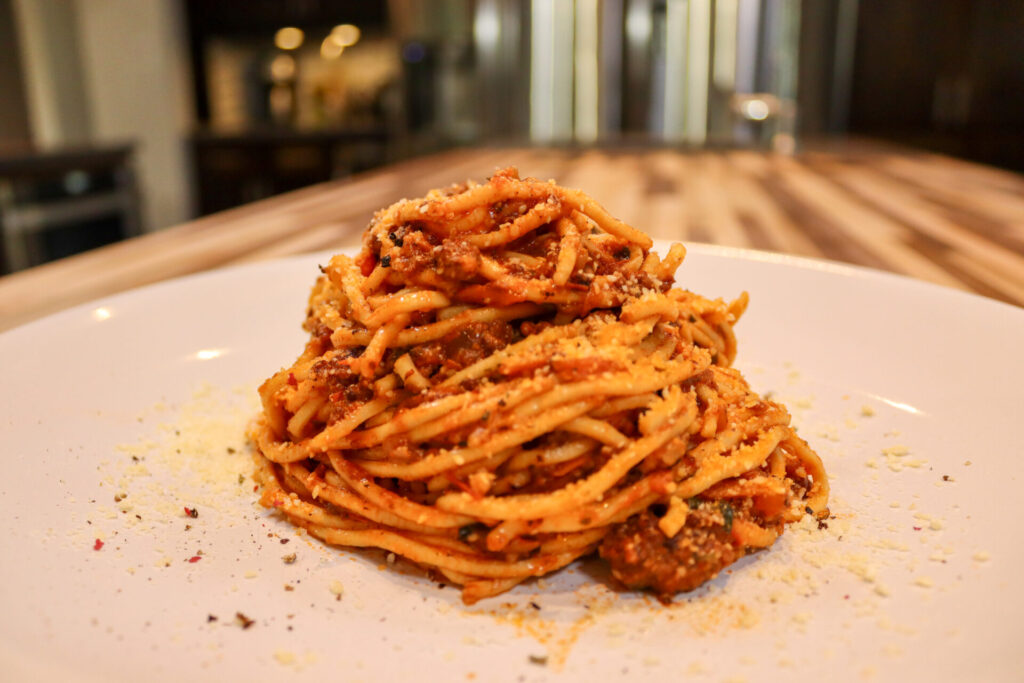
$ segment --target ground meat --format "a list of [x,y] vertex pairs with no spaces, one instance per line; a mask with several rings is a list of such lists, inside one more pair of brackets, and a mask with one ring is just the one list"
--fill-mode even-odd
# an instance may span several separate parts
[[457,371],[487,357],[511,343],[517,334],[509,323],[502,321],[474,322],[436,341],[417,346],[410,351],[410,355],[420,372],[430,377],[439,370]]
[[720,513],[710,504],[703,504],[700,509],[691,511],[683,528],[672,538],[667,538],[658,527],[658,519],[650,510],[637,514],[612,529],[600,546],[600,555],[609,562],[613,576],[631,589],[650,588],[664,602],[670,601],[673,594],[692,590],[716,576],[723,568],[741,558],[745,553],[744,549],[736,544]]
[[409,231],[403,238],[403,244],[401,248],[396,249],[391,252],[390,266],[394,272],[404,274],[412,274],[426,270],[435,271],[437,266],[435,254],[432,248],[439,242],[435,236],[428,232],[422,231]]
[[346,350],[315,362],[311,369],[314,378],[326,387],[331,405],[331,414],[336,420],[345,414],[350,404],[364,402],[373,398],[374,392],[373,387],[362,381],[358,373],[354,372],[351,366],[351,352]]
[[442,244],[438,258],[438,272],[442,277],[464,281],[470,281],[477,273],[481,264],[481,254],[479,248],[463,239],[445,239]]

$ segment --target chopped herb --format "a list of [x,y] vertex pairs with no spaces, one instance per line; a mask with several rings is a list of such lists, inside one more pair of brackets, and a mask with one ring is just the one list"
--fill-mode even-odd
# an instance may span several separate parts
[[624,246],[614,253],[614,257],[619,260],[623,260],[629,258],[630,254],[630,250],[628,246]]
[[731,505],[723,502],[719,505],[724,519],[723,526],[725,531],[729,532],[732,528],[734,516],[734,511]]
[[459,540],[466,541],[484,526],[478,523],[477,523],[473,523],[460,527],[458,534]]
[[382,267],[387,268],[391,267],[391,259],[390,255],[387,255],[382,258],[380,263]]
[[486,422],[489,418],[490,416],[490,412],[488,411],[482,415],[481,420]]
[[256,621],[252,619],[240,612],[236,612],[235,618],[243,630],[250,628]]
[[809,506],[805,506],[805,513],[809,515],[811,515],[813,514],[813,510]]
[[697,319],[695,315],[691,313],[690,315],[689,313],[689,321],[690,323],[694,323],[698,320]]
[[238,477],[238,484],[243,484],[245,480],[245,478],[243,474],[239,474]]
[[693,496],[687,500],[688,505],[689,509],[694,510],[698,509],[700,507],[702,500],[696,496]]
[[540,610],[541,609],[540,605],[533,601],[532,600],[529,604],[532,608],[536,610]]
[[227,449],[226,449],[228,454],[232,454],[236,453],[236,449],[232,447],[227,447]]
[[529,663],[536,665],[542,666],[546,666],[549,658],[545,655],[529,655]]

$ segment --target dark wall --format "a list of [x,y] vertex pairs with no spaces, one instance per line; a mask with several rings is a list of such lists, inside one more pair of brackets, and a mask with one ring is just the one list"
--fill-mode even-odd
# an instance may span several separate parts
[[1018,170],[1024,170],[1024,0],[860,0],[850,112],[850,132],[887,138]]

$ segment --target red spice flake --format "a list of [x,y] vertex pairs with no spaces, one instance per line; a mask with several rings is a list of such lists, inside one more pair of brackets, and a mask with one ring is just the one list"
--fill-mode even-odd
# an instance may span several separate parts
[[289,372],[287,383],[292,387],[297,387],[298,383],[296,378],[292,372]]
[[190,508],[186,506],[183,508],[186,516],[193,518],[198,518],[198,512],[197,508]]
[[187,560],[190,563],[194,563],[198,562],[201,558],[201,556],[200,555],[196,555],[191,557]]
[[918,531],[922,530],[922,527],[918,526],[912,526],[913,530]]
[[461,481],[453,474],[449,471],[443,473],[443,476],[451,483],[475,499],[480,500],[482,499],[482,495],[474,490],[466,483]]
[[97,538],[94,543],[93,550],[97,551],[101,550],[104,545],[103,541]]

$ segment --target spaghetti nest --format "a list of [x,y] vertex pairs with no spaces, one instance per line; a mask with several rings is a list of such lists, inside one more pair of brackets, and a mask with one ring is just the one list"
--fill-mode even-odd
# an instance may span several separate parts
[[504,592],[528,578],[544,575],[598,550],[616,577],[631,588],[650,588],[663,599],[698,586],[747,552],[767,546],[804,513],[827,515],[828,484],[820,459],[792,429],[786,408],[755,395],[731,364],[737,349],[732,327],[747,305],[746,293],[730,304],[671,287],[686,251],[677,243],[660,259],[647,236],[616,219],[586,195],[504,169],[484,184],[467,183],[396,204],[375,214],[357,257],[333,256],[311,292],[305,325],[311,337],[294,365],[275,374],[259,388],[264,411],[251,428],[263,505],[279,509],[290,520],[331,545],[384,548],[461,585],[465,603]]

